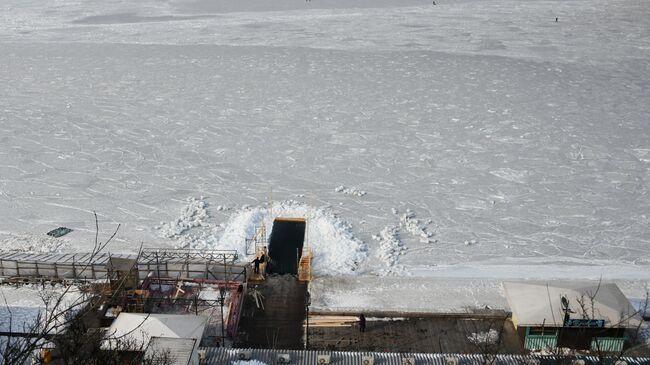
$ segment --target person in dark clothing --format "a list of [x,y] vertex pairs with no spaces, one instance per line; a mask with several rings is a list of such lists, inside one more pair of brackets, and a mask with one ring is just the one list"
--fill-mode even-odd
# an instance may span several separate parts
[[254,267],[254,272],[255,274],[259,274],[260,260],[260,259],[256,257],[253,261]]
[[264,252],[263,254],[262,252],[259,258],[259,262],[261,263],[265,263],[266,259]]
[[365,314],[360,314],[359,319],[359,328],[360,332],[365,332],[366,326],[366,319],[364,315]]

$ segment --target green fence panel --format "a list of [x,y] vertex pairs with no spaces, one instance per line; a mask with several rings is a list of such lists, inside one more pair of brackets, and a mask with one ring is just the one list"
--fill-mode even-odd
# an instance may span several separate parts
[[591,342],[591,351],[612,352],[618,352],[622,351],[625,342],[625,338],[621,337],[594,337]]
[[557,335],[527,335],[525,341],[525,349],[530,350],[534,350],[548,348],[555,348],[557,344]]

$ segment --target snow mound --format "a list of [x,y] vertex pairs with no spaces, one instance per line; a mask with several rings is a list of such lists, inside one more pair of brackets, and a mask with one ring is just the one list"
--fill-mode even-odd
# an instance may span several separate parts
[[373,235],[373,239],[379,241],[380,245],[378,255],[380,259],[386,264],[386,267],[376,271],[377,274],[384,275],[411,276],[405,266],[399,264],[398,266],[399,256],[404,254],[406,250],[406,247],[400,238],[400,229],[396,226],[392,226],[390,227],[386,227],[377,235]]
[[436,243],[438,240],[433,239],[434,233],[429,231],[426,223],[422,223],[410,209],[407,209],[405,213],[401,215],[400,220],[400,226],[405,229],[414,236],[419,238],[421,243]]
[[70,246],[70,241],[66,239],[53,237],[45,235],[18,235],[11,234],[4,236],[0,236],[0,252],[6,252],[10,251],[15,252],[52,253],[56,253],[64,251],[68,247]]
[[390,227],[386,227],[377,235],[373,236],[374,239],[380,242],[379,255],[380,259],[385,262],[388,266],[392,267],[397,263],[399,256],[405,252],[406,248],[399,238],[399,228],[395,226]]
[[343,275],[356,273],[360,263],[364,261],[367,256],[367,248],[365,243],[355,237],[349,224],[342,220],[329,210],[322,208],[317,208],[295,201],[274,202],[271,210],[267,207],[251,207],[245,206],[231,216],[228,222],[219,227],[215,227],[208,231],[184,237],[183,247],[230,250],[236,250],[240,256],[245,257],[254,254],[254,248],[249,248],[247,253],[246,238],[252,238],[257,230],[263,223],[266,227],[267,240],[271,235],[273,220],[278,217],[303,218],[307,220],[306,238],[305,247],[310,247],[313,253],[312,267],[316,275]]
[[209,217],[206,204],[203,197],[199,199],[193,198],[187,198],[187,203],[181,210],[180,217],[173,221],[166,223],[161,222],[161,224],[155,228],[159,230],[159,234],[161,237],[170,238],[177,237],[193,227],[206,226],[206,221]]
[[489,329],[489,331],[487,332],[472,333],[471,335],[467,337],[469,341],[475,344],[489,344],[491,345],[496,344],[499,338],[499,334],[497,330],[493,329]]
[[335,192],[342,193],[347,195],[351,195],[361,197],[367,194],[365,191],[352,187],[349,188],[342,185],[341,185],[336,188],[335,187]]

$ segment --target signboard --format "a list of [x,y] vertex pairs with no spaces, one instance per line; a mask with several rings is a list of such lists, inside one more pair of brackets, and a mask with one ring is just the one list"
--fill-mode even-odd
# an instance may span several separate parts
[[605,320],[597,319],[567,319],[564,323],[564,327],[583,328],[605,328]]

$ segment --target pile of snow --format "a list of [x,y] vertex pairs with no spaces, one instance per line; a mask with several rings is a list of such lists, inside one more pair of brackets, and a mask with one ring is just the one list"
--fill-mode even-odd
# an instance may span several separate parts
[[434,243],[438,240],[433,239],[434,233],[429,231],[427,225],[431,222],[422,223],[416,217],[415,213],[408,208],[405,213],[401,215],[400,220],[400,226],[404,228],[414,236],[420,238],[420,242],[425,243]]
[[499,338],[499,333],[496,329],[491,329],[487,332],[472,333],[468,338],[469,341],[475,344],[486,345],[486,344],[493,345],[497,343]]
[[175,220],[168,223],[161,222],[160,225],[154,228],[158,229],[160,237],[170,238],[177,237],[192,228],[206,225],[206,221],[209,217],[206,204],[203,197],[198,199],[194,198],[187,198],[187,204],[181,209],[180,217]]
[[335,187],[335,192],[342,193],[347,195],[351,195],[360,197],[365,195],[367,194],[365,191],[352,187],[349,188],[342,185],[341,185],[336,188]]
[[390,227],[385,227],[378,235],[374,235],[373,238],[380,242],[380,246],[378,255],[382,261],[383,261],[390,267],[394,266],[397,262],[400,254],[401,255],[406,251],[406,247],[401,241],[399,237],[399,228],[395,226]]
[[212,228],[206,231],[196,232],[190,231],[183,239],[181,243],[184,248],[207,249],[236,250],[240,256],[246,257],[253,254],[253,248],[249,248],[247,253],[246,240],[252,238],[260,226],[265,225],[268,239],[272,231],[273,221],[276,217],[297,218],[305,218],[307,223],[305,246],[311,248],[313,255],[312,268],[317,275],[343,275],[356,273],[359,266],[367,257],[367,249],[366,244],[354,236],[351,226],[326,208],[317,208],[291,200],[274,203],[272,209],[260,206],[254,207],[245,206],[233,213],[228,222]]
[[10,251],[15,252],[52,253],[62,252],[63,251],[70,246],[70,241],[63,238],[57,238],[45,235],[21,235],[8,234],[0,236],[0,252],[6,252]]

